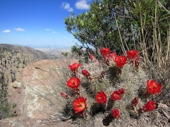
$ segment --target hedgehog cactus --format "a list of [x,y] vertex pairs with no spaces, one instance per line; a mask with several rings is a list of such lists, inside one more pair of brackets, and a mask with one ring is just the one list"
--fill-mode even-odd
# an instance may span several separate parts
[[[112,54],[108,48],[102,48],[101,53],[104,60],[102,64],[93,57],[94,61],[93,60],[87,64],[83,64],[78,68],[76,68],[76,74],[72,75],[80,79],[79,91],[72,89],[71,95],[69,92],[69,95],[65,94],[65,95],[69,96],[67,105],[66,105],[72,113],[66,115],[72,115],[68,117],[76,119],[79,124],[85,124],[89,121],[93,121],[98,114],[103,118],[103,125],[109,125],[115,119],[122,119],[127,120],[132,113],[132,112],[139,117],[141,113],[145,111],[152,111],[150,110],[143,110],[147,108],[147,101],[148,97],[152,96],[152,90],[157,90],[159,92],[155,87],[151,89],[148,94],[147,89],[147,84],[148,76],[142,69],[139,65],[139,61],[138,61],[140,57],[138,51],[134,50],[127,51],[127,56],[118,56],[114,52],[114,59]],[[77,104],[76,111],[74,101],[79,98],[83,98],[86,102],[82,112],[77,109],[82,108],[81,104],[79,108]],[[141,93],[139,97],[140,89],[141,88],[145,89],[142,94]],[[106,123],[108,117],[113,119]],[[156,107],[155,106],[157,103],[153,102],[155,104],[152,109],[153,111]],[[82,103],[79,101],[75,104]],[[138,58],[137,62],[135,58]],[[161,88],[160,85],[159,83],[159,88]],[[92,53],[90,57],[91,60]],[[157,86],[153,84],[152,86]],[[144,98],[143,100],[142,95]]]

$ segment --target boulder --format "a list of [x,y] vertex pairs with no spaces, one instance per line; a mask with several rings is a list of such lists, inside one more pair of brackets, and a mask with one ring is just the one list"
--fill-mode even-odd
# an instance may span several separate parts
[[63,77],[64,79],[63,71],[67,71],[66,70],[69,63],[74,61],[72,59],[69,59],[65,60],[42,60],[28,66],[23,70],[22,75],[22,84],[24,88],[24,95],[23,106],[22,115],[27,116],[31,118],[45,119],[48,118],[61,110],[63,106],[61,101],[66,101],[61,97],[60,93],[62,90],[66,85],[60,81]]

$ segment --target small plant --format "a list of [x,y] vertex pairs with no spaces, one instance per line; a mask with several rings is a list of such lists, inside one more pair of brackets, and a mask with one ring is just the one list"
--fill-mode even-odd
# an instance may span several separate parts
[[[122,55],[119,56],[114,52],[111,53],[109,48],[101,48],[100,51],[103,58],[103,62],[97,60],[91,53],[89,57],[92,61],[88,64],[84,64],[74,63],[68,66],[70,68],[71,72],[69,79],[67,83],[69,90],[66,90],[66,94],[63,90],[61,93],[62,97],[68,100],[68,102],[66,105],[72,113],[67,114],[66,112],[63,114],[68,115],[74,121],[80,122],[81,120],[85,120],[84,122],[90,120],[98,114],[104,115],[103,124],[106,126],[116,119],[129,116],[132,117],[135,113],[135,116],[140,117],[141,114],[145,112],[151,111],[157,108],[157,105],[155,101],[150,98],[161,92],[161,85],[154,80],[147,80],[147,76],[143,74],[140,75],[140,73],[145,73],[139,68],[140,62],[140,58],[138,50],[130,50],[126,52],[126,56]],[[142,86],[142,91],[140,90]]]
[[66,57],[68,56],[68,52],[62,52],[62,54],[65,58]]

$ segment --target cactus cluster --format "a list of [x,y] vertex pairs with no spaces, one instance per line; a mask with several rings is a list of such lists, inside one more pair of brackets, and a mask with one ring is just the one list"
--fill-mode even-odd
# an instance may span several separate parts
[[115,53],[111,53],[109,48],[101,48],[101,55],[103,59],[100,61],[95,58],[91,53],[89,57],[91,59],[91,63],[84,63],[82,64],[78,63],[74,63],[68,66],[72,70],[68,74],[68,78],[69,78],[66,82],[67,86],[65,91],[61,91],[61,96],[67,100],[63,109],[63,115],[61,120],[65,121],[66,120],[71,119],[73,123],[83,126],[93,122],[96,117],[102,118],[103,125],[108,126],[109,124],[113,124],[119,119],[121,122],[122,120],[126,121],[130,118],[139,118],[143,112],[151,111],[155,109],[157,105],[155,101],[150,98],[161,92],[161,85],[154,80],[150,78],[148,74],[143,71],[140,65],[140,58],[139,54],[137,50],[130,50],[126,52],[126,55],[122,55],[120,56]]

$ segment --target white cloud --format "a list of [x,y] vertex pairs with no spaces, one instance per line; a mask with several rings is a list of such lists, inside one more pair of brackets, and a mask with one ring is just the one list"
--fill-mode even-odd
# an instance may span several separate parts
[[26,31],[22,28],[13,28],[17,31],[22,32]]
[[46,30],[44,31],[50,32],[54,34],[57,33],[51,29],[47,28],[43,30]]
[[86,10],[88,10],[90,8],[90,4],[88,4],[88,0],[79,0],[78,3],[77,1],[75,5],[77,9]]
[[73,8],[71,8],[69,3],[65,2],[63,2],[61,6],[66,10],[70,12],[73,12]]
[[48,29],[43,29],[46,31],[51,31],[53,30],[46,28]]
[[8,30],[4,30],[1,32],[6,33],[10,33],[12,31],[10,30],[6,29]]

